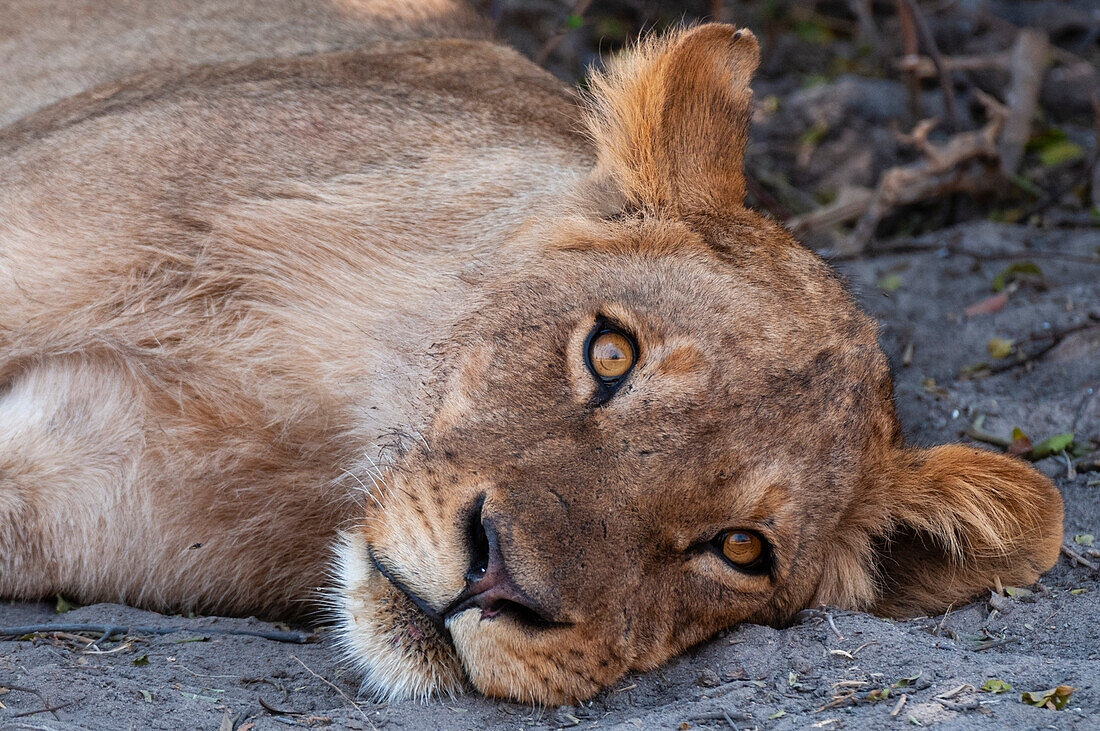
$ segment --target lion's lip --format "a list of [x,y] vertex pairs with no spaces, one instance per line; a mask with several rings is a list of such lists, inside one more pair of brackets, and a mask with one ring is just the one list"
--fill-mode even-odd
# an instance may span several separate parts
[[[493,619],[501,612],[501,608],[491,609],[482,608],[470,600],[474,597],[469,591],[465,591],[445,607],[443,611],[438,611],[425,600],[413,591],[379,560],[371,546],[367,546],[366,551],[375,569],[394,587],[409,599],[447,642],[453,643],[453,639],[446,624],[448,618],[470,609],[480,609],[482,619]],[[572,623],[555,619],[522,603],[511,601],[502,602],[511,609],[513,614],[525,624],[535,627],[544,628],[564,627]]]
[[367,554],[376,570],[393,586],[408,598],[425,616],[437,630],[442,637],[450,639],[450,635],[446,628],[444,617],[438,612],[425,600],[410,589],[399,579],[378,559],[372,548],[367,546]]

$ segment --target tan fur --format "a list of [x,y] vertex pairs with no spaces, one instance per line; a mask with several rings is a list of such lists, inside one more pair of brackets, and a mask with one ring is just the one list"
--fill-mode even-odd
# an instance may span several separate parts
[[[340,620],[344,647],[363,672],[365,689],[387,698],[458,692],[468,683],[487,694],[539,703],[582,700],[632,670],[653,668],[684,648],[740,621],[783,623],[816,602],[892,614],[933,611],[977,595],[993,581],[1026,585],[1055,561],[1061,536],[1061,500],[1050,482],[1019,460],[957,446],[920,450],[903,446],[875,324],[857,309],[827,266],[774,223],[744,208],[741,163],[757,49],[750,33],[712,24],[651,39],[594,80],[585,112],[553,78],[487,37],[483,23],[458,3],[302,3],[286,1],[15,4],[0,11],[5,37],[25,51],[0,72],[18,81],[0,103],[11,124],[0,130],[0,597],[33,598],[63,591],[82,601],[123,601],[159,609],[290,615],[327,602]],[[430,621],[465,590],[475,552],[470,517],[492,528],[511,590],[536,613],[467,609]],[[582,351],[598,316],[614,322],[637,339],[639,360],[618,393],[600,405]],[[704,545],[728,529],[754,530],[771,542],[775,565],[767,576],[739,572]],[[104,23],[131,29],[117,44],[87,42]],[[165,48],[132,40],[172,36]]]
[[655,37],[611,64],[609,71],[592,77],[587,125],[600,155],[598,172],[610,176],[631,205],[644,207],[648,211],[718,214],[740,204],[745,195],[743,177],[726,173],[741,168],[752,97],[748,82],[759,61],[758,46],[750,31],[712,24],[671,41]]

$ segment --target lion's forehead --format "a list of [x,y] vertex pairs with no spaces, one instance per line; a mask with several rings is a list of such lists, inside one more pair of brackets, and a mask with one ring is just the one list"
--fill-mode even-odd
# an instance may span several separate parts
[[594,312],[616,316],[651,341],[690,343],[724,373],[735,376],[751,363],[735,363],[735,358],[792,363],[808,361],[822,348],[875,347],[878,326],[857,308],[838,276],[816,255],[793,241],[779,226],[760,217],[744,214],[718,230],[700,234],[676,220],[643,219],[626,223],[598,221],[555,223],[527,232],[543,251],[537,263],[524,262],[502,273],[475,314],[465,324],[473,342],[488,340],[500,347],[511,348],[520,361],[542,355],[537,346],[525,353],[516,344],[560,348],[574,322]]

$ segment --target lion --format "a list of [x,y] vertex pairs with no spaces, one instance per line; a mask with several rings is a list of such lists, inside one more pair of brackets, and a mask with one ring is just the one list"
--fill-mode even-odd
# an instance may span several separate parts
[[583,98],[493,37],[484,20],[458,1],[118,0],[112,3],[5,0],[0,28],[10,50],[2,64],[0,158],[0,598],[35,599],[62,592],[82,602],[122,602],[151,609],[293,617],[327,606],[366,691],[391,700],[475,691],[536,704],[576,703],[737,623],[789,624],[802,609],[822,604],[898,617],[940,611],[999,582],[1026,586],[1055,563],[1061,542],[1062,498],[1049,480],[1019,459],[965,446],[907,447],[895,413],[891,373],[873,320],[858,310],[837,274],[774,221],[746,207],[743,159],[759,45],[750,31],[716,23],[678,29],[642,42],[594,75]]

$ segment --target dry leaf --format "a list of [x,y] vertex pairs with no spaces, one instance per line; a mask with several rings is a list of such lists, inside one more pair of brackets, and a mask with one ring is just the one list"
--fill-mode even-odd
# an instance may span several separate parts
[[1073,446],[1074,437],[1074,433],[1066,433],[1050,437],[1035,445],[1032,449],[1029,458],[1033,460],[1038,460],[1060,452]]
[[1011,355],[1015,342],[1013,339],[999,338],[992,338],[987,345],[987,349],[991,357],[995,359],[1004,359]]
[[993,279],[991,286],[994,292],[1002,292],[1008,282],[1016,280],[1027,280],[1041,283],[1043,280],[1042,272],[1034,262],[1026,261],[1024,262],[1017,262],[1008,266]]
[[1029,705],[1056,710],[1061,710],[1067,705],[1070,697],[1077,688],[1071,686],[1061,685],[1055,688],[1043,691],[1022,692],[1021,700]]
[[1018,428],[1014,428],[1012,434],[1012,441],[1007,450],[1008,455],[1019,456],[1031,452],[1033,447],[1029,438]]
[[964,314],[969,317],[987,314],[992,314],[1001,311],[1006,306],[1008,299],[1008,293],[1003,292],[984,299],[965,308]]

